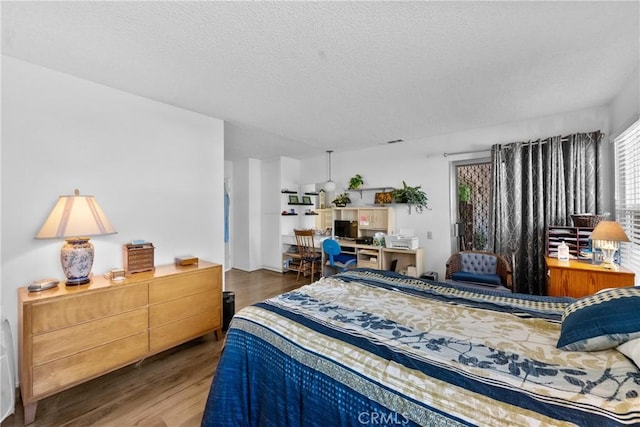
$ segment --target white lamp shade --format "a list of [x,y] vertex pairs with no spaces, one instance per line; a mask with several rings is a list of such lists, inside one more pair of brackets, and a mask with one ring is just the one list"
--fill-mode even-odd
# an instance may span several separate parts
[[335,191],[336,187],[336,185],[333,181],[329,180],[324,185],[324,190],[327,192],[331,192]]
[[36,239],[60,239],[78,237],[87,237],[101,235],[115,234],[117,232],[105,215],[93,196],[80,196],[77,189],[75,195],[60,196],[57,202],[46,221],[36,236]]

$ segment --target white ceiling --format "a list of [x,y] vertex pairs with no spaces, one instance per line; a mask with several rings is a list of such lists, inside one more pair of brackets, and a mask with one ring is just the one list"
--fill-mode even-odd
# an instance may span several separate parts
[[319,155],[328,149],[345,150],[376,145],[400,138],[406,141],[608,104],[640,63],[639,1],[541,2],[61,2],[2,2],[2,53],[69,74],[227,121],[225,155],[229,161],[244,157],[267,158],[283,155],[299,158]]

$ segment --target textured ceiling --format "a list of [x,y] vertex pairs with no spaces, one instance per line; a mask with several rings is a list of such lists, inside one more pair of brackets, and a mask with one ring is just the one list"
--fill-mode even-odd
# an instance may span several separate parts
[[318,155],[328,149],[341,150],[370,146],[401,138],[405,141],[608,104],[640,62],[639,2],[299,2],[2,2],[2,53],[132,93],[228,121],[224,156],[231,161],[242,157],[269,158],[281,155],[301,158]]

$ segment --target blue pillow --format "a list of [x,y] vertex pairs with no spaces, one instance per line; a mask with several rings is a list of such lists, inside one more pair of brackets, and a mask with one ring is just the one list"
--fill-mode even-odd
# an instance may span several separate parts
[[452,279],[456,281],[470,282],[487,284],[496,286],[501,285],[501,279],[499,275],[495,274],[487,274],[475,273],[464,271],[459,271],[452,274]]
[[640,338],[640,287],[628,287],[608,290],[581,299],[567,306],[562,317],[562,323],[560,336],[557,345],[559,349],[571,351],[598,351],[616,347],[632,339]]

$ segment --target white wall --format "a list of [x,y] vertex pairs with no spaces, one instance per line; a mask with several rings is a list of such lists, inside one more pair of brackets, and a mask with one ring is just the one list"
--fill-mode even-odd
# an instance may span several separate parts
[[262,194],[262,213],[261,217],[262,227],[261,245],[262,259],[262,265],[258,268],[264,268],[276,271],[281,271],[282,259],[279,247],[280,243],[280,221],[281,217],[280,204],[280,160],[262,161],[262,178],[261,182]]
[[640,114],[640,66],[638,66],[625,82],[619,92],[611,103],[610,106],[611,138],[615,138],[639,118]]
[[224,260],[223,221],[223,200],[224,138],[222,121],[146,99],[11,58],[2,56],[2,315],[8,318],[17,338],[17,288],[43,277],[64,278],[59,261],[62,241],[33,240],[59,195],[71,194],[76,187],[84,194],[93,194],[118,232],[114,235],[92,238],[96,253],[93,274],[101,274],[111,267],[122,266],[122,244],[133,239],[145,239],[154,243],[156,264],[171,263],[176,255],[190,254],[221,264]]
[[247,159],[234,162],[233,171],[234,191],[232,195],[232,202],[234,206],[233,229],[233,267],[246,271],[251,271],[261,268],[262,225],[261,214],[261,194],[262,190],[261,179],[261,161],[256,159]]
[[[455,161],[486,156],[486,153],[459,155],[444,157],[442,153],[489,149],[494,144],[542,138],[550,136],[598,130],[609,133],[609,111],[605,106],[585,110],[457,133],[355,151],[344,152],[337,149],[332,156],[332,178],[337,184],[338,193],[347,187],[349,178],[359,172],[364,178],[366,187],[376,187],[385,186],[400,187],[403,179],[411,186],[421,185],[428,197],[432,209],[420,214],[409,214],[403,206],[396,205],[396,228],[411,228],[419,238],[425,254],[424,264],[427,271],[436,271],[443,279],[446,261],[451,253],[452,225],[450,191],[451,163]],[[321,182],[326,179],[325,156],[320,156],[303,160],[300,167],[309,182]],[[373,193],[365,193],[362,200],[358,194],[351,196],[354,205],[373,203]],[[433,239],[426,240],[427,230],[433,233]]]

